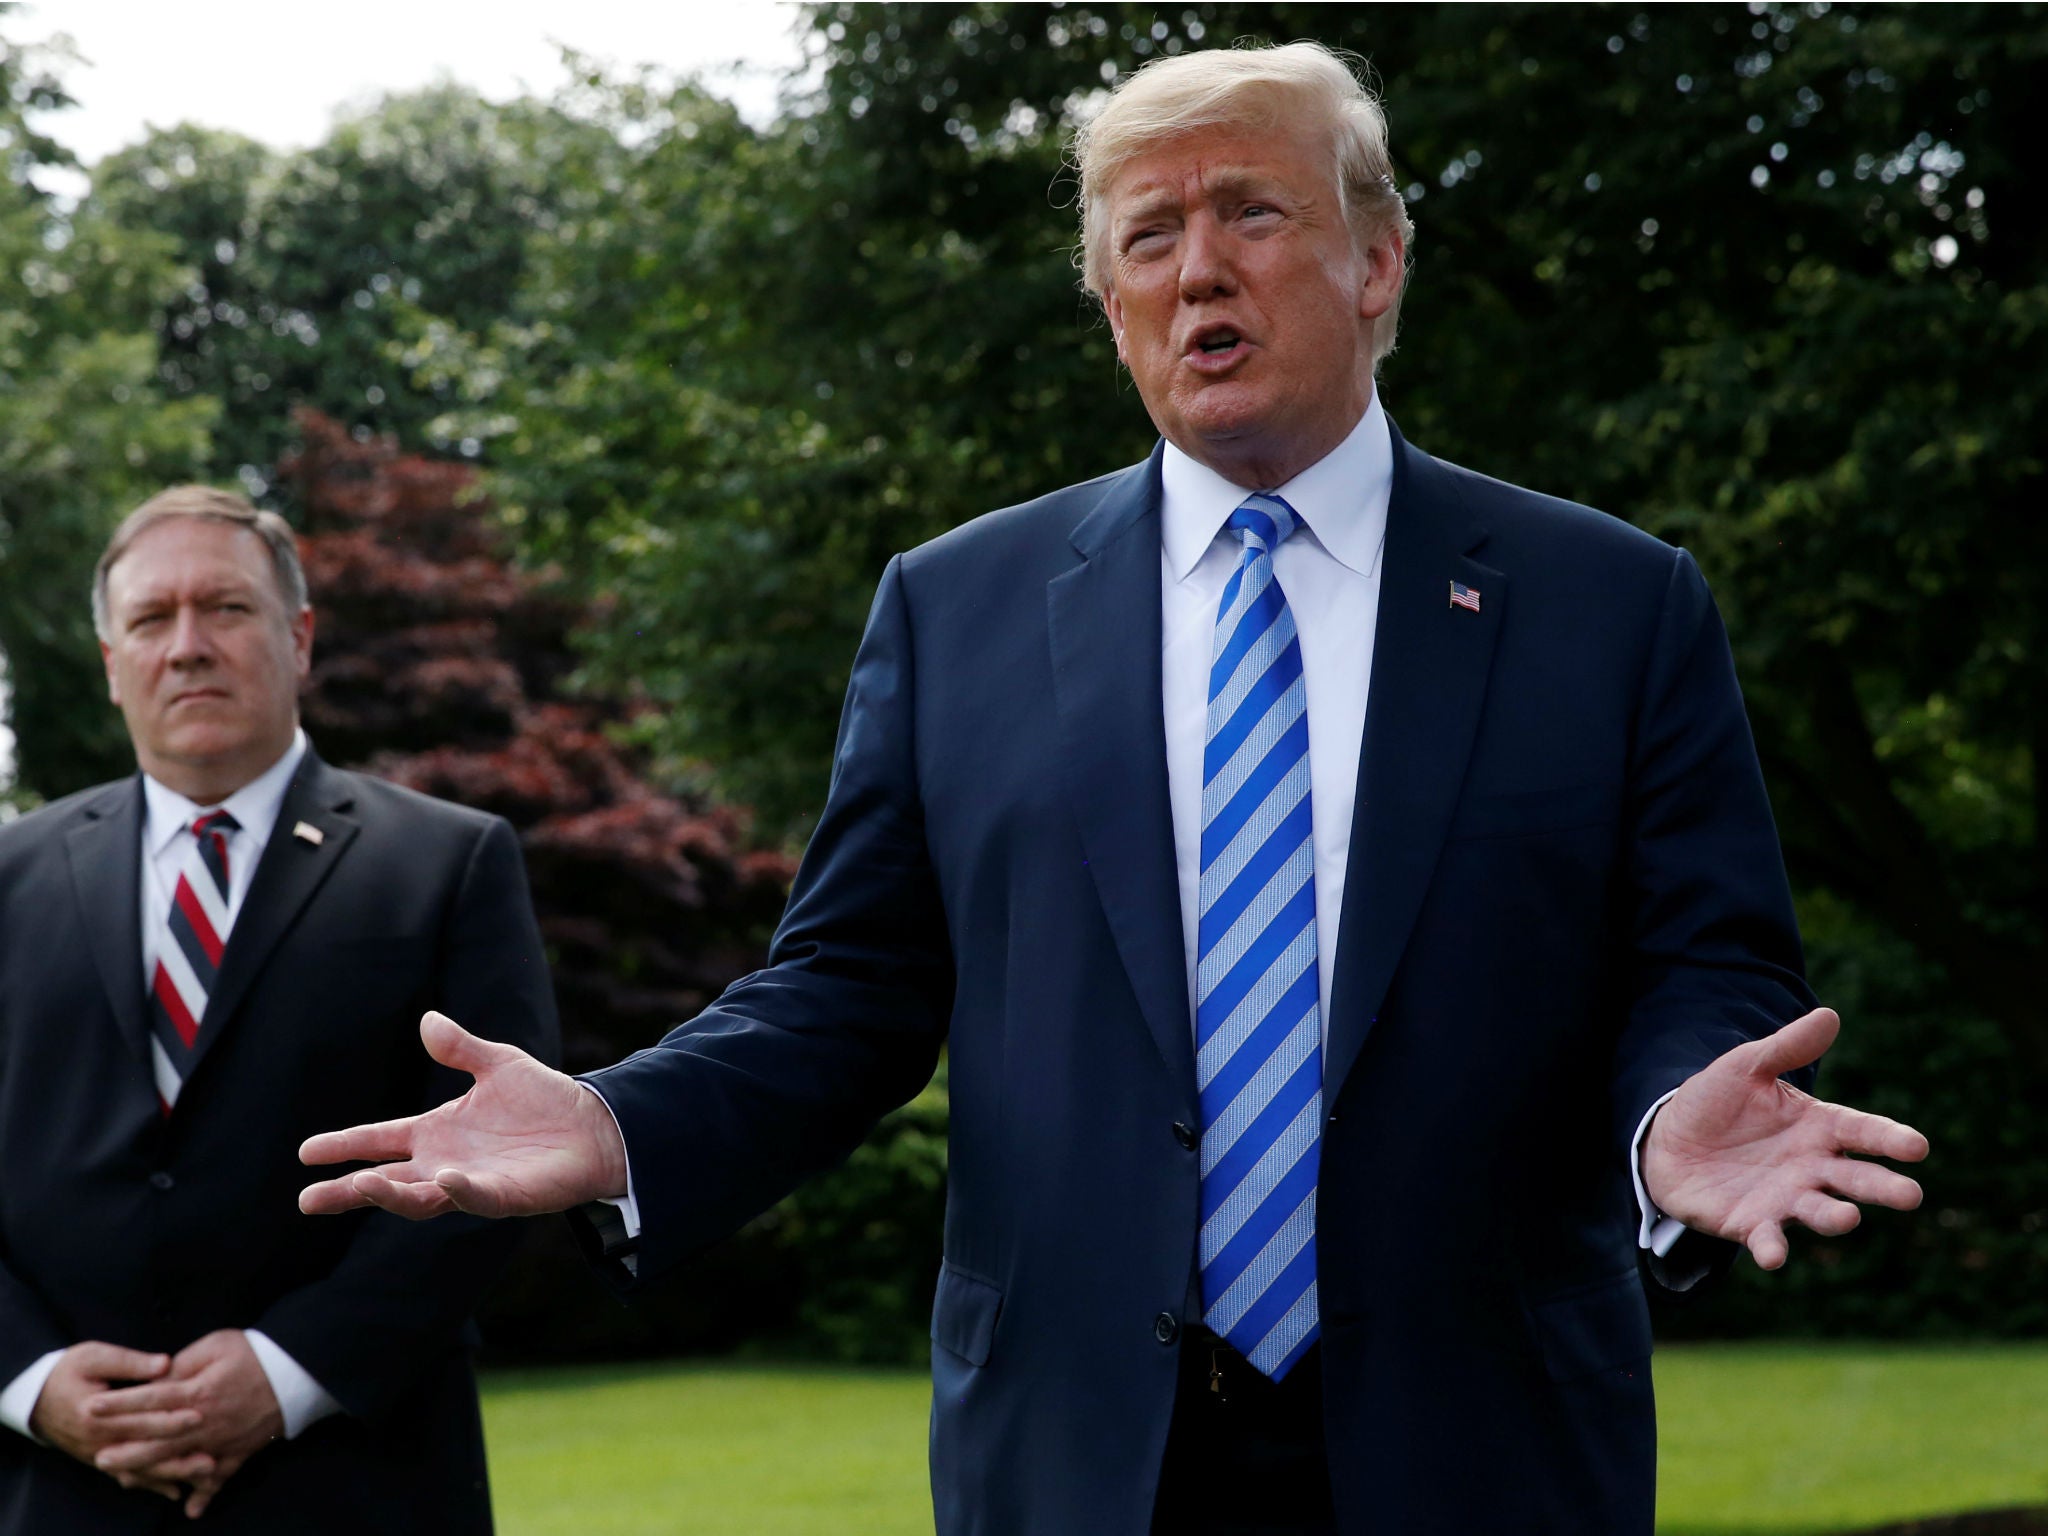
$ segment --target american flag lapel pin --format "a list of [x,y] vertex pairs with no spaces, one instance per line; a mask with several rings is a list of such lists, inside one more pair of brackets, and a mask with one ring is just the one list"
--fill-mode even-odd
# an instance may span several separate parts
[[320,846],[324,841],[324,834],[320,829],[301,819],[293,829],[293,836],[315,847]]
[[1476,613],[1480,612],[1480,594],[1478,589],[1467,586],[1455,580],[1449,582],[1449,606],[1463,608]]

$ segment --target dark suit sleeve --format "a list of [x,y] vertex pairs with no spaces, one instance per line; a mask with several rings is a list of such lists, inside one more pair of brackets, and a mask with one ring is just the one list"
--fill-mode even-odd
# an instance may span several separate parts
[[[255,1322],[355,1416],[374,1417],[394,1406],[419,1377],[457,1348],[465,1320],[518,1241],[515,1226],[462,1215],[415,1224],[380,1211],[349,1218],[361,1223],[341,1263],[317,1281],[282,1296]],[[494,819],[476,837],[446,920],[436,1006],[477,1033],[513,1043],[552,1063],[559,1053],[558,1028],[551,986],[516,837],[507,823]],[[457,1096],[470,1086],[467,1076],[435,1065],[421,1109]]]
[[[1804,977],[1801,948],[1781,854],[1725,632],[1703,578],[1688,553],[1675,552],[1660,620],[1645,675],[1632,741],[1626,855],[1627,943],[1625,1022],[1615,1061],[1615,1142],[1625,1152],[1650,1106],[1722,1053],[1765,1035],[1816,1005]],[[1681,1285],[1732,1258],[1735,1246],[1689,1234],[1669,1265],[1651,1264],[1652,1275]]]
[[917,1093],[935,1066],[952,1005],[953,961],[925,836],[917,786],[912,633],[899,556],[885,571],[851,675],[826,807],[805,856],[766,968],[737,982],[700,1016],[643,1052],[590,1077],[612,1108],[625,1136],[642,1222],[636,1271],[643,1279],[734,1230],[812,1173],[846,1157],[879,1116]]
[[29,1366],[52,1350],[67,1348],[78,1340],[68,1336],[30,1288],[22,1283],[10,1268],[4,1249],[0,1249],[0,1390],[6,1387]]

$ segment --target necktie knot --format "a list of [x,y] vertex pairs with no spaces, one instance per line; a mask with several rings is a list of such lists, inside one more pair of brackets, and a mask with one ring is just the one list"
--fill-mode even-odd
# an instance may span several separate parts
[[1247,547],[1256,547],[1271,555],[1300,525],[1300,517],[1284,499],[1267,493],[1253,493],[1231,515],[1226,526],[1240,533]]
[[202,863],[224,899],[230,891],[230,873],[227,849],[228,835],[239,829],[239,823],[227,810],[221,809],[197,817],[191,824],[191,830],[197,840]]
[[210,832],[224,834],[239,830],[239,823],[227,810],[221,809],[198,816],[190,827],[195,836],[205,839]]

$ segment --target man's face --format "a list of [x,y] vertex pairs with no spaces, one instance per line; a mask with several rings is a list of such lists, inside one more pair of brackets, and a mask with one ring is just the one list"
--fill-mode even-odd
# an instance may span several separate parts
[[1402,253],[1398,234],[1356,249],[1339,201],[1334,156],[1326,135],[1271,130],[1194,130],[1128,162],[1107,190],[1109,257],[1105,307],[1119,350],[1160,433],[1188,454],[1247,488],[1275,488],[1334,448],[1362,415],[1371,397],[1371,324],[1398,296]]
[[191,517],[170,517],[147,528],[124,552],[107,574],[108,637],[101,645],[111,699],[121,708],[141,766],[151,775],[201,804],[214,803],[254,779],[285,752],[297,723],[297,691],[308,670],[313,623],[311,612],[287,615],[267,549],[251,530]]

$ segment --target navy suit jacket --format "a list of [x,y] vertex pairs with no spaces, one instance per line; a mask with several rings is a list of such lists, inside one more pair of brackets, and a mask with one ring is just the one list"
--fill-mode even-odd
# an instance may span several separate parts
[[[1779,849],[1722,628],[1691,558],[1616,520],[1433,460],[1397,437],[1377,635],[1330,1015],[1317,1229],[1327,1426],[1338,1521],[1345,1532],[1643,1534],[1652,1528],[1655,1430],[1627,1142],[1649,1105],[1713,1058],[1810,1007]],[[945,1253],[933,1320],[932,1485],[942,1536],[1147,1532],[1171,1412],[1179,1331],[1193,1319],[1199,1159],[1181,1128],[1200,1125],[1168,798],[1161,698],[1159,458],[972,522],[889,564],[851,677],[829,798],[766,968],[656,1047],[594,1077],[624,1128],[643,1218],[638,1270],[648,1276],[722,1235],[851,1147],[880,1113],[915,1093],[949,1045],[952,1123]],[[1479,591],[1478,613],[1448,603],[1452,580]]]
[[[204,1051],[166,1119],[151,1074],[139,923],[143,791],[139,776],[80,793],[0,829],[0,1384],[46,1353],[90,1338],[167,1354],[218,1328],[260,1328],[340,1401],[343,1411],[257,1453],[227,1484],[196,1529],[224,1533],[487,1533],[492,1522],[465,1318],[517,1239],[510,1226],[464,1217],[417,1225],[378,1211],[315,1219],[298,1212],[300,1141],[322,1129],[412,1114],[464,1091],[468,1080],[420,1052],[417,1020],[433,1006],[551,1060],[557,1048],[556,1011],[515,834],[504,821],[327,766],[309,751],[293,777],[225,952],[201,1037]],[[0,1536],[130,1536],[189,1528],[177,1507],[0,1428]]]

